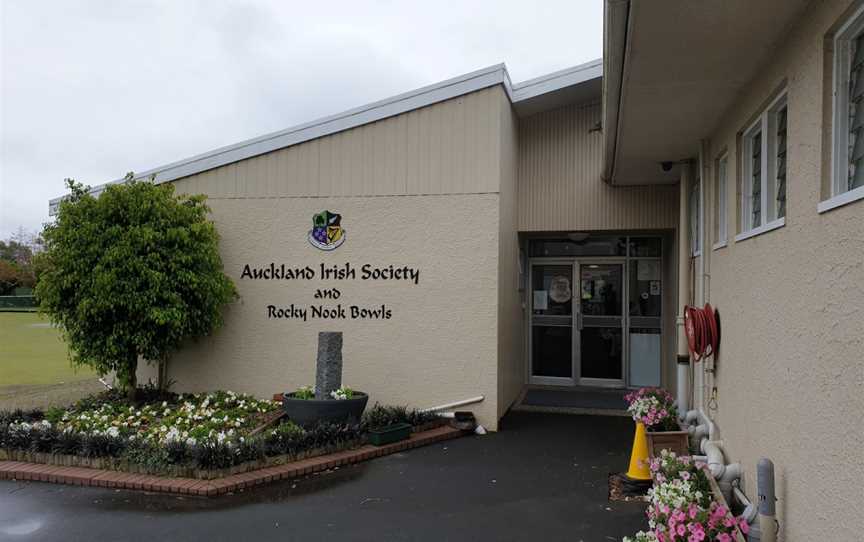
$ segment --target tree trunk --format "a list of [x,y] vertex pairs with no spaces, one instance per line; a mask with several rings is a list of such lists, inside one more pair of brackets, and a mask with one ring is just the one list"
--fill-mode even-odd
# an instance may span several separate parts
[[133,401],[136,399],[137,389],[137,369],[138,357],[136,352],[130,356],[127,367],[126,388],[127,397],[129,401]]
[[160,392],[165,392],[167,387],[167,360],[162,360],[158,362],[157,385]]

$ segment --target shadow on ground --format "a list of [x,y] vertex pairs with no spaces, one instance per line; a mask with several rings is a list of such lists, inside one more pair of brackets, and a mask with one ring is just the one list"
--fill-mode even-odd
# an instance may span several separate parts
[[290,540],[566,540],[572,542],[618,540],[645,527],[643,505],[607,501],[607,473],[626,469],[632,435],[632,422],[624,418],[514,412],[504,419],[500,433],[459,439],[290,482],[284,482],[214,499],[169,497],[136,492],[30,483],[0,482],[0,540],[251,540],[280,538]]

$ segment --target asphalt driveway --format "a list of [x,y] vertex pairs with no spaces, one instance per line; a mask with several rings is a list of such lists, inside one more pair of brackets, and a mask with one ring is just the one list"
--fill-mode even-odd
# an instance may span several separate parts
[[618,540],[645,527],[643,505],[607,501],[607,473],[626,470],[633,425],[628,418],[515,412],[503,420],[502,431],[490,435],[468,437],[406,452],[295,481],[273,484],[242,493],[216,498],[174,497],[126,491],[64,486],[33,482],[0,482],[0,540],[22,541],[39,540],[87,541],[94,540],[289,540],[566,540],[571,542]]

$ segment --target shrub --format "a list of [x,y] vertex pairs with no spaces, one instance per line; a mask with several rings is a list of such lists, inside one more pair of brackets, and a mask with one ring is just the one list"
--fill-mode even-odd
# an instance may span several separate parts
[[81,455],[83,448],[83,443],[84,439],[82,434],[71,431],[60,431],[57,437],[52,450],[54,453],[68,455]]
[[193,456],[194,462],[197,468],[205,470],[221,469],[230,467],[235,464],[235,455],[233,450],[228,444],[216,442],[206,442],[193,447]]
[[38,430],[34,430],[30,432],[30,442],[29,447],[30,451],[40,453],[51,453],[55,447],[60,434],[60,431],[53,427],[48,427]]
[[41,421],[45,418],[43,411],[36,409],[24,411],[25,410],[17,409],[13,411],[0,411],[0,424],[8,424],[18,422],[25,422],[29,423]]
[[92,434],[83,436],[83,443],[81,451],[82,456],[91,458],[112,457],[120,457],[127,446],[128,441],[120,437],[116,437],[105,434]]
[[182,465],[187,463],[192,459],[193,455],[191,447],[184,441],[180,440],[170,440],[164,446],[164,459],[168,464],[177,465]]
[[370,429],[379,429],[391,425],[399,423],[407,423],[413,426],[419,426],[437,419],[437,415],[434,413],[415,410],[409,410],[404,406],[382,406],[376,403],[373,407],[365,412],[363,418],[363,424]]
[[71,194],[60,203],[56,220],[44,228],[46,270],[40,274],[36,292],[41,308],[62,331],[74,364],[91,366],[100,374],[115,371],[131,400],[135,398],[137,387],[136,371],[139,358],[154,362],[164,361],[188,339],[208,335],[222,323],[221,307],[237,296],[234,284],[223,272],[215,226],[208,218],[209,211],[203,195],[175,196],[173,184],[135,181],[130,173],[126,183],[109,185],[95,198],[84,185],[67,180]]
[[271,456],[287,454],[292,455],[296,455],[300,448],[300,444],[303,438],[304,430],[292,422],[286,422],[269,431],[264,438],[263,444],[266,455]]

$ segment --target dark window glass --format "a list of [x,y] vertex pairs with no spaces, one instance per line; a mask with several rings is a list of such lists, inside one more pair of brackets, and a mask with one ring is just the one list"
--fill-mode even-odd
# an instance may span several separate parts
[[610,236],[592,236],[580,241],[575,241],[567,239],[538,239],[530,241],[530,256],[535,257],[583,256],[626,256],[626,243],[624,237]]
[[642,238],[634,237],[630,237],[630,257],[660,257],[662,249],[662,239],[655,237],[646,237]]
[[573,365],[572,350],[572,326],[532,326],[533,335],[532,340],[532,372],[533,376],[571,378]]

